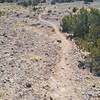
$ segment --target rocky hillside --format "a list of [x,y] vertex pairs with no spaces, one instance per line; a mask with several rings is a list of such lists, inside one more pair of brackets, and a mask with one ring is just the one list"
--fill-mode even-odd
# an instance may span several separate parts
[[[4,12],[1,14],[0,21],[0,99],[3,100],[99,100],[100,98],[100,83],[99,78],[96,78],[89,73],[85,70],[81,70],[77,67],[78,63],[79,60],[83,60],[81,54],[78,49],[74,42],[75,41],[66,40],[66,37],[61,33],[56,25],[47,19],[42,19],[46,16],[50,14],[45,14],[40,16],[34,12],[32,12],[32,9],[28,8],[24,8],[20,6],[13,4],[14,5],[8,4],[0,4],[0,12]],[[47,9],[49,10],[48,6]]]
[[[51,38],[50,39],[46,33],[47,32],[42,32],[42,30],[45,31],[42,27],[49,29],[47,30],[53,30],[47,26],[42,25],[36,18],[31,18],[34,16],[31,16],[29,11],[24,9],[20,7],[12,6],[13,7],[7,6],[2,7],[1,9],[5,11],[5,15],[1,17],[0,18],[0,98],[2,98],[2,100],[33,100],[33,98],[36,98],[36,100],[40,100],[46,93],[47,89],[49,88],[47,84],[49,78],[52,71],[53,66],[59,61],[59,56],[58,51],[59,53],[60,48],[55,40]],[[51,32],[52,35],[52,31]]]

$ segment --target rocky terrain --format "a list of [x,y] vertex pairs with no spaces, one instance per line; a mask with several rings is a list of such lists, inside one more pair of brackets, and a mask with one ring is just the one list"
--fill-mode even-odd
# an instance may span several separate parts
[[[81,70],[77,67],[78,65],[78,61],[83,59],[81,55],[80,51],[75,44],[74,41],[66,40],[66,37],[59,30],[58,26],[59,21],[57,21],[56,25],[55,23],[47,19],[45,19],[46,16],[50,17],[54,20],[55,17],[51,16],[46,12],[46,14],[34,15],[34,13],[30,8],[26,8],[13,4],[14,5],[8,4],[0,4],[0,11],[4,11],[5,15],[1,16],[0,19],[0,99],[3,100],[100,100],[100,79],[93,76],[86,70]],[[48,10],[50,9],[47,6]]]
[[[48,80],[52,71],[53,66],[58,62],[59,58],[58,59],[59,55],[58,53],[60,49],[60,48],[57,43],[56,40],[53,39],[48,37],[48,35],[41,30],[40,32],[36,32],[39,28],[43,27],[42,26],[37,19],[31,18],[29,18],[29,13],[20,12],[21,10],[18,13],[13,7],[14,11],[11,10],[11,8],[4,6],[6,7],[6,12],[8,8],[12,11],[7,12],[6,15],[1,17],[0,20],[0,94],[1,98],[3,95],[3,100],[31,100],[32,97],[33,99],[33,92],[34,94],[35,92],[34,97],[38,99],[46,93],[46,89],[45,89]],[[46,27],[44,26],[43,26],[44,28]]]

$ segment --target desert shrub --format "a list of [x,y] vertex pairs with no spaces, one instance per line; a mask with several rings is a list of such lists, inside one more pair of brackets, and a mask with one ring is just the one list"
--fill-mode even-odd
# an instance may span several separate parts
[[92,2],[95,0],[83,0],[85,4],[89,4],[87,3]]
[[51,4],[54,5],[57,3],[55,1],[51,1]]
[[0,3],[9,2],[7,3],[15,2],[12,0],[0,0]]
[[52,10],[48,10],[48,13],[52,13]]
[[33,11],[36,11],[38,8],[34,6],[33,9]]
[[12,0],[0,0],[0,3],[9,2],[7,3],[12,3],[14,1]]
[[4,11],[0,11],[0,17],[4,15],[6,13]]
[[4,3],[6,1],[4,0],[0,0],[0,3]]
[[32,0],[34,1],[30,0],[26,0],[28,1],[23,1],[16,3],[19,5],[21,5],[25,7],[32,5],[30,6],[35,6],[41,1],[39,0]]
[[19,2],[16,4],[24,6],[25,7],[29,6],[27,5],[29,4],[25,1],[21,1],[23,2]]
[[72,10],[74,14],[77,10],[78,10],[75,6]]
[[92,70],[96,72],[100,71],[100,61],[96,61],[95,58],[99,57],[98,56],[100,57],[100,11],[96,9],[93,9],[93,8],[86,10],[88,9],[81,8],[83,9],[80,9],[79,13],[75,15],[73,15],[65,16],[62,20],[61,25],[64,32],[68,32],[74,35],[74,38],[78,37],[76,38],[78,39],[77,42],[79,46],[80,44],[79,48],[80,47],[91,53],[89,57],[92,59]]

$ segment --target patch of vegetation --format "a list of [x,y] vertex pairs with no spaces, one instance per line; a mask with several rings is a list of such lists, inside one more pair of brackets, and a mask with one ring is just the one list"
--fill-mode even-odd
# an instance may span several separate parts
[[48,13],[52,13],[52,10],[48,10]]
[[21,2],[16,3],[19,5],[23,5],[21,6],[27,7],[29,4],[25,1]]
[[5,15],[5,12],[4,11],[0,11],[0,17]]
[[52,5],[55,5],[57,3],[55,2],[57,1],[53,0],[51,2]]
[[56,0],[56,2],[62,3],[63,2],[73,2],[75,0]]
[[34,1],[30,0],[25,1],[19,2],[16,4],[21,5],[25,7],[27,7],[31,5],[31,6],[35,6],[39,4],[38,3],[41,1],[39,0],[32,0]]
[[34,11],[38,10],[38,8],[34,6],[32,10]]
[[73,13],[74,13],[79,9],[75,7],[72,9]]
[[13,0],[0,0],[0,3],[8,2],[9,3],[13,2]]
[[35,55],[33,55],[30,59],[34,61],[37,61],[42,60],[42,57]]
[[6,1],[4,0],[0,0],[0,3],[4,3]]
[[91,72],[99,73],[100,71],[100,11],[96,9],[92,8],[90,9],[86,9],[82,8],[78,14],[74,15],[71,14],[70,16],[65,16],[62,20],[61,27],[62,25],[63,31],[64,32],[68,32],[72,34],[73,34],[74,38],[78,38],[75,40],[77,40],[77,44],[79,45],[81,49],[85,50],[91,53],[89,57],[92,60],[89,62],[93,63],[91,65]]
[[95,0],[83,0],[85,4],[89,4],[87,3],[92,2]]

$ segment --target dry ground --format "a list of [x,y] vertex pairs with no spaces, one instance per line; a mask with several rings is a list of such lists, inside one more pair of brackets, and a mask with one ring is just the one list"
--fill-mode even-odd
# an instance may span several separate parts
[[44,14],[43,13],[38,16],[34,16],[34,12],[32,12],[30,8],[24,8],[20,6],[15,5],[3,4],[5,5],[0,4],[0,10],[6,11],[5,16],[0,17],[0,99],[3,100],[99,100],[100,98],[100,79],[93,76],[88,72],[86,70],[82,70],[78,69],[77,65],[79,60],[83,60],[79,51],[80,51],[75,44],[74,41],[66,40],[66,37],[59,30],[58,25],[58,21],[56,24],[53,22],[47,19],[43,19]]

